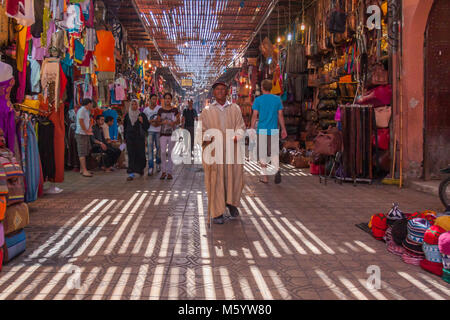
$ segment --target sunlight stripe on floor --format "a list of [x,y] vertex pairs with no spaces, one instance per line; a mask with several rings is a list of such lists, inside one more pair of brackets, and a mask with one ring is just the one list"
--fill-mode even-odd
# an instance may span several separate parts
[[144,264],[140,266],[136,280],[133,290],[131,295],[133,300],[137,300],[141,298],[142,294],[142,291],[144,287],[145,281],[147,277],[149,266],[148,264]]
[[396,299],[399,300],[407,300],[407,299],[398,293],[394,288],[384,281],[381,281],[381,285],[382,289],[384,289],[391,295]]
[[363,279],[358,279],[358,280],[362,286],[366,288],[366,290],[370,292],[377,300],[388,300],[380,291],[380,290],[373,288],[369,288],[367,285],[367,280]]
[[179,298],[178,285],[179,287],[179,268],[177,267],[172,267],[170,273],[169,283],[169,287],[168,300],[178,300]]
[[136,241],[132,251],[132,254],[138,254],[143,244],[145,238],[145,234],[143,233],[141,233]]
[[358,240],[355,240],[354,243],[355,243],[365,250],[369,253],[376,253],[376,251],[364,243]]
[[440,295],[436,293],[421,282],[411,276],[405,272],[397,272],[398,274],[407,280],[415,286],[421,290],[432,298],[436,300],[445,300],[445,298]]
[[[284,223],[294,234],[296,236],[300,239],[303,244],[307,247],[315,254],[321,254],[321,251],[303,235],[303,233],[298,230],[286,217],[282,217],[281,219]],[[299,253],[303,254],[307,254],[307,253],[299,243],[294,239],[293,238],[294,243],[299,244],[296,248]],[[290,237],[290,235],[286,230],[285,236],[289,235]],[[275,219],[277,218],[272,218]]]
[[52,268],[51,267],[47,267],[42,270],[38,274],[28,286],[22,290],[21,291],[22,293],[18,295],[13,299],[16,300],[25,300],[32,292],[32,291],[36,289],[39,285],[47,276],[52,275],[48,272],[51,272]]
[[127,252],[128,247],[136,233],[136,231],[143,217],[143,214],[139,214],[136,220],[129,231],[119,250],[119,254],[123,254]]
[[282,256],[276,247],[264,231],[262,227],[258,223],[256,218],[250,217],[249,219],[255,226],[263,241],[271,252],[274,257],[276,257],[281,258]]
[[210,259],[210,255],[208,241],[206,237],[208,234],[206,228],[206,224],[203,211],[203,198],[201,194],[197,194],[197,204],[198,212],[197,210],[198,215],[200,244],[201,250],[201,257],[206,259]]
[[286,254],[291,255],[292,255],[292,252],[289,247],[279,234],[273,227],[267,219],[267,218],[262,217],[260,219],[263,224],[269,232]]
[[226,300],[229,300],[234,299],[234,291],[232,286],[232,282],[230,276],[226,267],[221,266],[219,269],[222,286]]
[[295,223],[311,238],[328,253],[331,254],[335,254],[335,252],[329,247],[312,232],[301,223],[302,222],[296,221]]
[[348,300],[348,298],[340,289],[322,270],[318,269],[315,270],[315,271],[322,280],[328,287],[339,299],[344,300]]
[[136,198],[140,195],[140,192],[136,192],[128,201],[125,205],[120,211],[120,214],[123,214],[127,212],[129,208],[134,202]]
[[81,287],[77,292],[75,296],[75,299],[83,299],[85,295],[89,292],[89,289],[92,284],[96,279],[100,271],[100,267],[94,267],[83,282],[82,283]]
[[45,299],[58,284],[61,280],[66,274],[66,272],[62,270],[68,269],[67,268],[67,264],[66,266],[63,266],[59,272],[55,273],[54,277],[49,281],[47,283],[45,287],[40,290],[39,294],[35,297],[34,296],[33,300],[41,300]]
[[271,278],[272,282],[274,283],[275,287],[280,295],[281,298],[285,300],[291,300],[292,298],[292,296],[290,295],[288,290],[279,276],[275,270],[268,270],[268,273]]
[[263,258],[267,258],[268,256],[264,250],[262,246],[259,241],[253,241],[252,244],[253,242],[254,247],[256,250],[259,256]]
[[204,290],[205,298],[208,300],[216,300],[216,296],[214,283],[214,279],[212,270],[211,266],[207,265],[203,265],[202,269],[203,277]]
[[252,274],[261,294],[264,300],[273,300],[273,297],[258,267],[251,265],[250,268]]
[[33,275],[38,268],[42,266],[39,265],[33,265],[21,273],[18,278],[15,279],[9,286],[4,289],[3,288],[0,294],[0,300],[4,300],[18,288],[29,278]]
[[[84,251],[88,248],[91,243],[102,229],[102,227],[98,227],[94,229],[94,230],[73,255],[73,257],[77,257],[83,254]],[[109,221],[110,217],[111,216],[106,216],[103,220],[101,224],[103,226]]]
[[448,296],[450,296],[450,289],[448,289],[443,285],[434,279],[425,274],[420,273],[419,276],[423,278],[423,279]]
[[169,243],[173,220],[175,218],[171,217],[168,217],[164,232],[163,231],[163,235],[160,249],[159,253],[159,257],[162,258],[166,257],[167,255]]
[[155,273],[152,282],[149,299],[152,300],[159,300],[160,298],[163,282],[164,269],[164,265],[160,264],[156,266]]
[[119,229],[110,240],[110,242],[107,248],[105,249],[104,254],[108,255],[111,254],[111,253],[116,245],[119,241],[122,235],[127,228],[128,225],[131,220],[133,219],[134,215],[135,214],[128,214],[125,219],[122,223]]
[[96,243],[88,254],[89,257],[96,256],[98,252],[103,245],[104,243],[107,239],[107,237],[101,237]]
[[346,278],[342,276],[339,276],[338,278],[343,285],[359,300],[368,300],[368,299],[352,282]]
[[131,267],[126,267],[123,271],[121,276],[112,293],[111,300],[121,300],[122,297],[125,289],[127,287],[127,283],[130,275],[131,269]]
[[114,276],[115,273],[117,269],[117,267],[113,266],[114,267],[109,267],[106,272],[95,292],[93,298],[92,296],[92,300],[102,300],[105,293],[109,287],[109,285]]
[[154,230],[150,238],[147,246],[146,251],[144,255],[146,257],[151,257],[154,251],[156,245],[158,233],[158,230]]
[[242,295],[243,293],[243,298],[247,300],[255,300],[255,298],[253,294],[250,286],[248,280],[244,277],[238,277],[238,281],[241,289]]

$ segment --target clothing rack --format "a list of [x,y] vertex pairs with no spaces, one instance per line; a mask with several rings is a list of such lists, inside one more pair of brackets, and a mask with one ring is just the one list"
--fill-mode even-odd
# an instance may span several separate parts
[[372,140],[374,125],[374,111],[372,105],[346,104],[348,105],[339,105],[341,116],[343,139],[344,148],[343,149],[341,166],[336,175],[337,181],[350,181],[355,184],[358,182],[366,182],[371,184],[373,179],[373,151]]

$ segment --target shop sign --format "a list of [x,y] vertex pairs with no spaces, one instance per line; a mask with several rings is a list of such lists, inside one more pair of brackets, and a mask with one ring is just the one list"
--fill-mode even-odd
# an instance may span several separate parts
[[192,87],[193,83],[192,79],[181,79],[182,84],[181,82],[182,87]]

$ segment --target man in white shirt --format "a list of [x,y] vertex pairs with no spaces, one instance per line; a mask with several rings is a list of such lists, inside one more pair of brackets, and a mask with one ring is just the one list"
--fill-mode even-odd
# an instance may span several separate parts
[[92,99],[84,99],[82,102],[82,107],[77,111],[76,128],[75,136],[77,143],[77,149],[80,162],[80,174],[85,177],[93,177],[92,173],[87,170],[86,161],[86,156],[88,156],[90,152],[90,136],[93,134],[92,129],[92,125],[90,117],[90,111],[92,110],[93,104]]
[[161,109],[161,106],[157,105],[157,94],[151,94],[150,99],[150,105],[146,107],[143,111],[149,120],[150,126],[148,130],[148,146],[147,144],[148,152],[148,176],[152,176],[154,171],[154,150],[156,147],[156,162],[157,172],[160,172],[161,157],[160,156],[160,125],[157,121],[158,110]]

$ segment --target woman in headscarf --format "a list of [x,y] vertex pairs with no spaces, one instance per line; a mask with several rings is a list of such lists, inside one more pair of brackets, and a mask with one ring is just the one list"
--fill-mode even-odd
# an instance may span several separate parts
[[124,136],[128,154],[128,168],[127,170],[128,176],[127,180],[130,181],[134,179],[136,173],[142,176],[146,165],[146,160],[145,145],[146,135],[149,125],[148,119],[145,114],[139,111],[139,100],[134,99],[124,119]]

